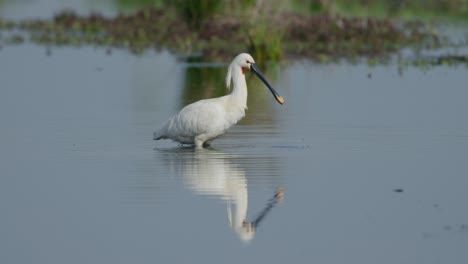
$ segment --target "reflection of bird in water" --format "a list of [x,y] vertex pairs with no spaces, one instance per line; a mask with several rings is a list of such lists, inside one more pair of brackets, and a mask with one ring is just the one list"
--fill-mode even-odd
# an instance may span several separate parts
[[260,223],[270,211],[277,203],[282,201],[284,197],[284,188],[280,186],[277,190],[275,194],[268,202],[265,208],[258,215],[254,220],[250,222],[246,222],[244,217],[240,226],[238,222],[233,224],[231,209],[228,205],[228,215],[231,226],[239,235],[242,240],[247,241],[251,240],[255,233],[256,229]]
[[233,89],[230,94],[217,98],[206,99],[195,102],[186,106],[177,114],[165,122],[153,135],[154,140],[169,139],[176,141],[182,144],[193,144],[198,148],[210,145],[211,141],[222,135],[232,126],[245,116],[245,111],[247,108],[247,88],[245,76],[245,69],[252,70],[265,84],[279,103],[283,104],[284,100],[263,76],[257,68],[252,56],[243,52],[237,56],[229,66],[226,80],[226,84],[229,88],[232,79],[233,85]]
[[[274,196],[270,199],[265,207],[253,221],[247,221],[248,198],[247,179],[244,170],[232,162],[233,157],[227,154],[216,151],[205,149],[178,149],[181,151],[174,151],[173,159],[170,162],[174,169],[179,170],[183,178],[186,185],[196,193],[206,195],[214,195],[227,202],[228,206],[228,217],[230,226],[242,240],[247,241],[253,239],[256,229],[260,223],[275,205],[282,200],[284,196],[284,189],[279,187]],[[170,158],[171,154],[164,157]]]

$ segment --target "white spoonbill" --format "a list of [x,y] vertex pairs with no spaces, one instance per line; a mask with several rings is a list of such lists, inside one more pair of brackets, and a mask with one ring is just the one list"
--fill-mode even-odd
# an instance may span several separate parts
[[217,98],[206,99],[195,102],[186,106],[177,114],[165,122],[153,135],[153,140],[168,139],[184,144],[193,144],[198,148],[210,145],[211,141],[223,134],[232,126],[245,116],[245,111],[247,108],[247,87],[244,73],[246,69],[250,69],[262,80],[272,93],[274,97],[280,104],[284,104],[284,99],[278,94],[257,68],[251,54],[243,53],[235,57],[228,69],[226,80],[227,88],[233,81],[233,88],[230,94]]

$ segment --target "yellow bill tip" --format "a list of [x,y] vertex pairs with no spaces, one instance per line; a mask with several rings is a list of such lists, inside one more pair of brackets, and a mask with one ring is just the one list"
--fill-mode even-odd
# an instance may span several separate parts
[[281,104],[284,104],[284,100],[282,96],[277,95],[276,97],[277,101]]

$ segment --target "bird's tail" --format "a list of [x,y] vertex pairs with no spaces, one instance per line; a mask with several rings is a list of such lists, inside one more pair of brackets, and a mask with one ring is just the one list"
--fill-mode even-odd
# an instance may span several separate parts
[[156,130],[158,131],[153,132],[153,140],[158,140],[166,138],[160,133],[160,130]]
[[155,140],[166,139],[167,137],[165,135],[166,127],[167,123],[166,123],[154,132],[153,133],[153,140]]
[[162,135],[161,137],[157,132],[153,132],[153,140],[158,140],[162,139]]

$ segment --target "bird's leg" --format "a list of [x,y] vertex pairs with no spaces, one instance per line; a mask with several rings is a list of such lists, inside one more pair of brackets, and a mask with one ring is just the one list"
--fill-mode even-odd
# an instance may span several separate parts
[[201,137],[201,135],[197,135],[199,136],[196,136],[194,140],[195,146],[198,150],[199,149],[203,148],[204,142],[204,141]]

